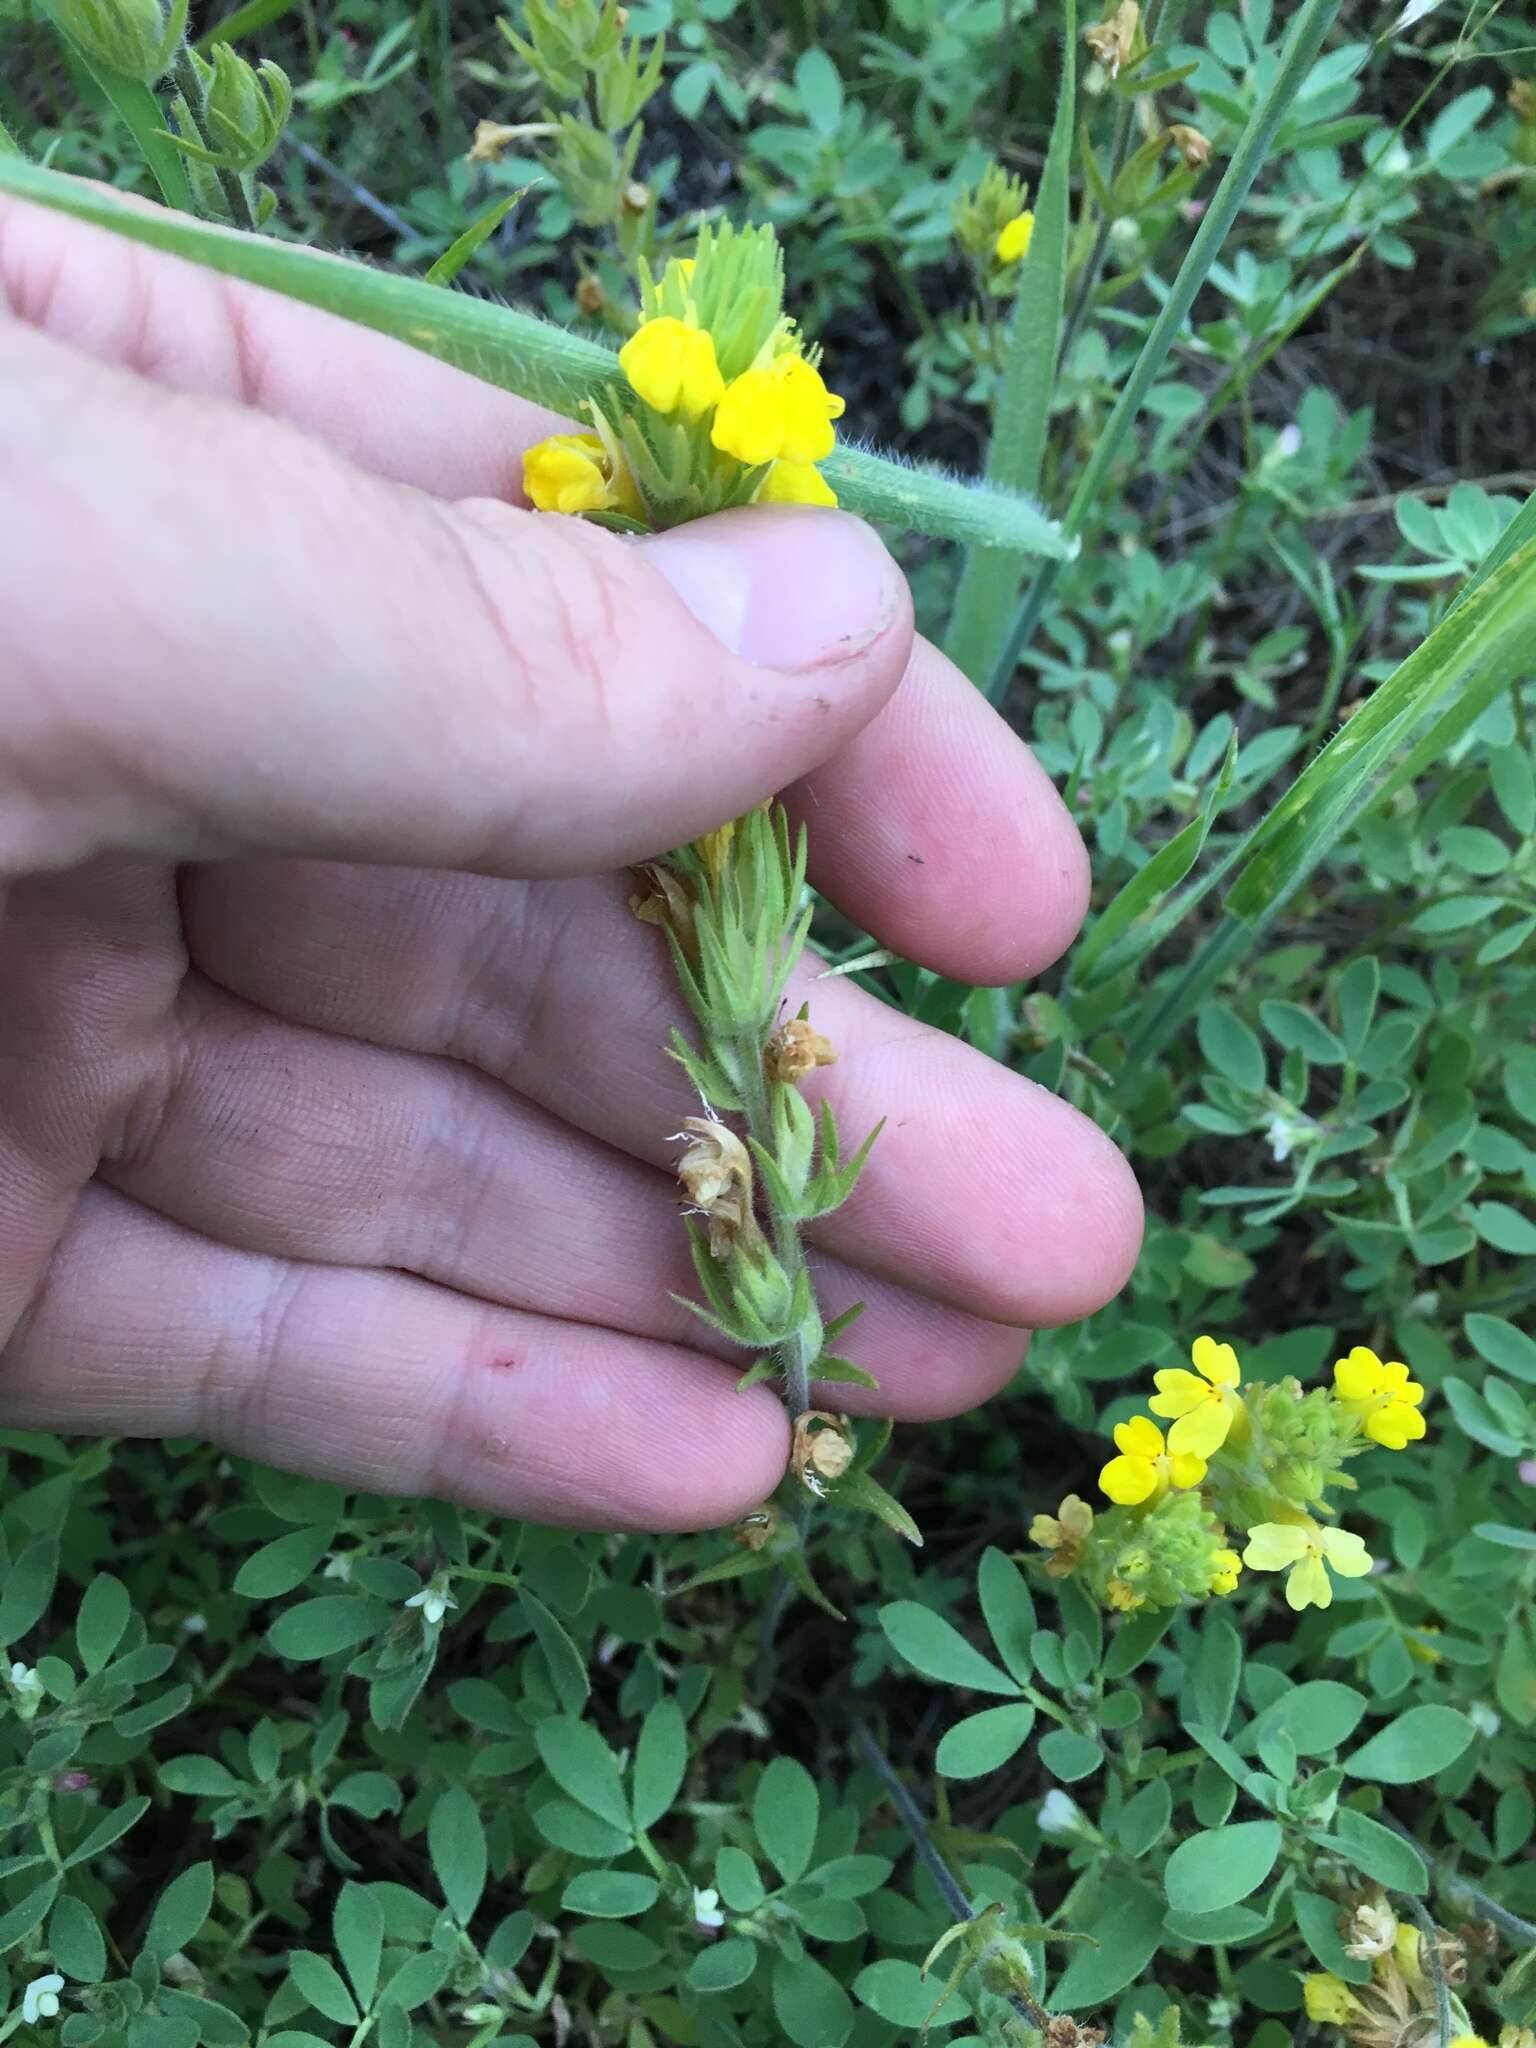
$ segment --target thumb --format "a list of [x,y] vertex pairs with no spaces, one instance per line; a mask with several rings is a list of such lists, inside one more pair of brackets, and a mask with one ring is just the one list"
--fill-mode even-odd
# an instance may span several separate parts
[[912,634],[906,585],[875,534],[846,514],[806,507],[748,508],[642,541],[482,499],[452,504],[365,473],[292,428],[222,401],[169,392],[0,318],[0,462],[16,517],[0,569],[0,873],[66,866],[113,851],[192,859],[258,852],[543,875],[624,863],[698,835],[817,766],[875,714],[902,676]]

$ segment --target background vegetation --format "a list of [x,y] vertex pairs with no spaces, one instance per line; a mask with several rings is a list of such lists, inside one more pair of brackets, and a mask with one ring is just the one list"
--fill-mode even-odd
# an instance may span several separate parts
[[[814,1567],[841,1620],[801,1601],[762,1651],[766,1578],[703,1580],[723,1541],[584,1538],[353,1494],[236,1465],[200,1445],[79,1444],[10,1431],[4,1445],[0,1871],[0,2038],[151,2048],[520,2042],[868,2045],[915,2039],[960,1962],[936,2038],[1027,2038],[1054,2012],[1133,2038],[1281,2044],[1303,2026],[1301,1973],[1379,1980],[1343,1939],[1362,1900],[1448,1932],[1412,2013],[1350,2037],[1397,2048],[1450,2037],[1442,1991],[1489,2031],[1535,2017],[1536,1807],[1536,1344],[1530,1331],[1536,1108],[1530,548],[1536,295],[1536,49],[1517,8],[1152,5],[1155,53],[1123,71],[1020,0],[639,0],[624,24],[634,89],[605,101],[559,39],[604,21],[586,0],[531,0],[512,14],[439,0],[261,1],[194,12],[191,34],[277,60],[295,85],[293,120],[261,173],[275,197],[267,232],[423,273],[450,254],[458,291],[519,300],[615,341],[628,329],[634,253],[679,247],[700,210],[777,225],[794,301],[861,433],[896,449],[1035,487],[1086,544],[1064,568],[976,559],[935,542],[902,538],[925,622],[1002,701],[1073,803],[1095,859],[1095,910],[1084,944],[1039,984],[978,993],[891,961],[865,971],[869,986],[1070,1096],[1128,1149],[1149,1200],[1147,1250],[1124,1298],[1083,1324],[1038,1336],[1013,1391],[985,1413],[901,1437],[881,1472],[925,1530],[922,1552],[835,1510],[818,1516]],[[1429,1390],[1429,1443],[1362,1463],[1356,1505],[1386,1567],[1300,1619],[1256,1576],[1227,1602],[1115,1627],[1027,1562],[1032,1515],[1094,1485],[1105,1435],[1202,1328],[1234,1338],[1249,1370],[1315,1381],[1355,1341],[1406,1361]],[[153,193],[128,126],[32,0],[0,0],[0,124],[35,160]],[[1081,76],[1063,142],[1071,192],[1055,380],[1006,381],[1017,279],[981,233],[996,163],[1039,192],[1069,49]],[[1223,168],[1249,148],[1257,173],[1208,272],[1189,265]],[[1290,28],[1317,36],[1272,133],[1260,132]],[[927,1978],[918,1969],[946,1929],[993,1906]],[[822,940],[851,959],[865,943],[825,916]],[[1115,406],[1139,370],[1150,377],[1134,420]]]

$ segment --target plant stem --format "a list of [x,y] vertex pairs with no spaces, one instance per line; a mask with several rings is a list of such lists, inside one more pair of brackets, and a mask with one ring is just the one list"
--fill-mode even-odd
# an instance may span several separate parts
[[1424,1954],[1436,1997],[1437,2024],[1439,2037],[1438,2048],[1449,2048],[1454,2033],[1449,1989],[1439,1945],[1439,1931],[1425,1908],[1415,1897],[1399,1894],[1399,1899],[1420,1929],[1424,1945]]
[[[734,1048],[742,1081],[743,1113],[751,1137],[769,1153],[775,1152],[771,1092],[763,1066],[764,1048],[755,1036],[747,1036],[737,1040]],[[809,1353],[806,1330],[800,1326],[777,1350],[784,1381],[784,1400],[792,1424],[810,1408],[810,1371],[816,1360]],[[792,1288],[807,1266],[797,1217],[782,1210],[765,1187],[764,1198],[774,1252]]]

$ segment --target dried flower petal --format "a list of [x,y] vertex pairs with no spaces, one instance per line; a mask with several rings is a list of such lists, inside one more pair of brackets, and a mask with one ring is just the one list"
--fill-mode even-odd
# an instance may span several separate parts
[[716,1259],[726,1259],[743,1239],[751,1241],[759,1234],[753,1211],[753,1179],[750,1155],[741,1139],[726,1125],[713,1118],[687,1118],[679,1136],[691,1139],[676,1168],[690,1203],[707,1220],[709,1249]]
[[797,1083],[816,1068],[833,1064],[837,1056],[831,1041],[801,1018],[792,1018],[783,1023],[769,1040],[764,1053],[764,1064],[770,1079],[789,1084]]

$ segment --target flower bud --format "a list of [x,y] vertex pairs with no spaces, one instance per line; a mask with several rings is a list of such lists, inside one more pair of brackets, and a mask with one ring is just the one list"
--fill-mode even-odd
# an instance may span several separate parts
[[176,0],[168,14],[163,0],[56,0],[51,11],[56,22],[92,64],[153,87],[172,66],[185,34],[188,0]]
[[602,283],[596,276],[584,275],[578,281],[574,294],[577,304],[581,311],[590,317],[600,314],[608,303],[608,296]]
[[207,89],[207,114],[210,142],[226,167],[243,175],[258,170],[274,152],[291,111],[293,94],[288,78],[279,66],[265,59],[257,70],[228,44],[223,42],[214,45],[212,77]]
[[1177,148],[1186,166],[1191,169],[1199,169],[1208,162],[1211,152],[1211,142],[1200,130],[1188,124],[1174,123],[1168,130],[1169,138]]

